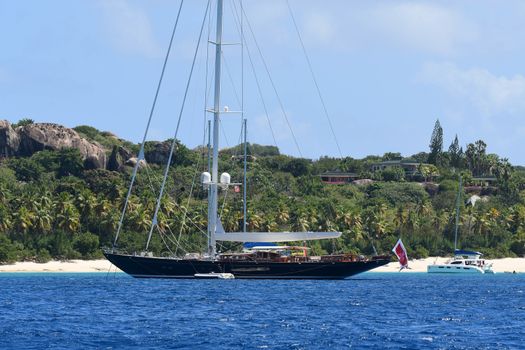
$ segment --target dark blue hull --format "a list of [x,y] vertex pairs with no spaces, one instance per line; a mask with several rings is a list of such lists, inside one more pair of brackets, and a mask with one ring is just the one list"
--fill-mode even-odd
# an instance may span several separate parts
[[194,278],[195,273],[232,273],[236,278],[247,279],[343,279],[390,263],[388,258],[380,258],[364,261],[340,262],[268,262],[246,261],[241,262],[179,259],[148,257],[111,253],[103,253],[109,261],[123,271],[134,277],[141,278]]

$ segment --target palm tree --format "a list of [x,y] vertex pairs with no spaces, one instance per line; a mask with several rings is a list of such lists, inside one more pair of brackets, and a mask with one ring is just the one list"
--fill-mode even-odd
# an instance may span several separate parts
[[19,233],[25,234],[33,225],[34,219],[34,213],[30,212],[25,206],[21,206],[14,214],[14,227],[18,232]]
[[394,226],[396,227],[396,231],[400,234],[401,234],[407,223],[409,214],[409,209],[405,207],[399,206],[396,211],[393,221]]
[[64,206],[61,211],[57,212],[57,227],[65,232],[70,233],[74,233],[79,231],[80,225],[80,215],[77,209],[72,205]]
[[13,223],[11,219],[11,215],[9,213],[10,211],[4,204],[0,203],[0,232],[6,233],[10,231],[13,227]]
[[248,211],[248,220],[247,224],[251,231],[257,231],[259,230],[261,226],[263,221],[261,217],[258,214]]
[[130,221],[132,226],[132,230],[134,231],[141,232],[146,232],[150,230],[152,222],[151,217],[143,208],[141,205],[140,207],[136,208],[130,216]]
[[42,208],[35,213],[34,223],[34,227],[38,232],[43,234],[47,233],[51,230],[52,224],[53,219],[48,208]]
[[263,230],[267,231],[268,232],[274,232],[277,230],[278,226],[276,219],[271,213],[266,213],[268,214],[265,214],[263,222]]
[[287,225],[289,224],[290,216],[288,208],[282,205],[280,205],[278,210],[277,217],[276,216],[277,222],[281,225]]
[[92,192],[86,189],[77,194],[74,200],[75,205],[80,213],[81,223],[88,224],[89,220],[92,216],[96,205],[96,199]]

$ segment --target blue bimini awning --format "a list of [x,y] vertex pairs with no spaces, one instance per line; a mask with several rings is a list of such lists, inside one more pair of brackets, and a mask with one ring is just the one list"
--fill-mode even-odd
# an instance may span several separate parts
[[243,246],[245,249],[249,249],[254,247],[256,246],[260,247],[262,246],[266,246],[270,247],[277,246],[275,243],[267,242],[245,242]]
[[480,252],[472,251],[462,250],[456,249],[455,251],[455,255],[459,255],[476,256],[481,256],[484,255]]

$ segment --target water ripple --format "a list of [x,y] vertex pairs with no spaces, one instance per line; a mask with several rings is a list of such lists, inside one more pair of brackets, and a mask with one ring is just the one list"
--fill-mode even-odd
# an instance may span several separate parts
[[120,274],[108,279],[105,274],[0,274],[0,349],[73,349],[150,349],[169,348],[192,349],[317,349],[321,348],[404,349],[521,349],[525,338],[525,275],[471,276],[437,276],[422,274],[364,274],[358,279],[342,281],[208,281],[138,280]]

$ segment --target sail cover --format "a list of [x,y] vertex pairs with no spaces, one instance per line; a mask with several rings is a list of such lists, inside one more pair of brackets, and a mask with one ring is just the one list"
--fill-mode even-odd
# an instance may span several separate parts
[[217,230],[215,236],[216,240],[235,242],[285,242],[300,241],[313,240],[337,238],[341,237],[341,232],[221,232]]

